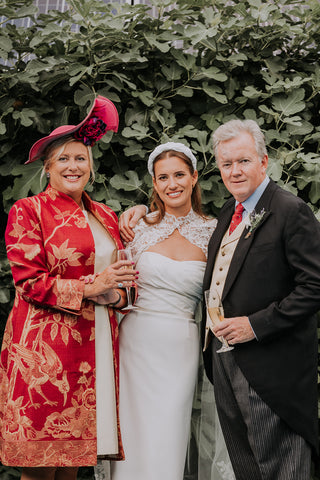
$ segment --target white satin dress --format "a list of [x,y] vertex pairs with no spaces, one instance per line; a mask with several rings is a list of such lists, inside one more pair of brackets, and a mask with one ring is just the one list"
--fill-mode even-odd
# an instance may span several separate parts
[[[217,418],[212,386],[208,381],[203,381],[203,367],[198,363],[201,357],[198,325],[195,319],[196,306],[201,298],[205,261],[177,261],[157,253],[149,251],[150,247],[166,239],[176,230],[191,243],[199,247],[206,255],[208,242],[216,226],[216,220],[202,218],[192,210],[186,216],[178,217],[167,214],[159,224],[148,225],[142,219],[135,228],[135,238],[129,245],[133,252],[139,274],[137,308],[126,315],[120,324],[120,425],[125,455],[125,461],[111,462],[111,480],[235,480]],[[96,480],[110,479],[106,465],[101,465]],[[191,422],[193,399],[195,413]],[[194,397],[194,389],[197,382],[197,391]],[[152,213],[147,216],[151,218],[157,213]],[[185,461],[188,447],[188,462]],[[202,403],[206,407],[202,413]]]
[[194,319],[194,312],[201,296],[205,262],[197,261],[176,261],[157,253],[145,251],[140,256],[136,265],[139,275],[137,310],[132,310],[120,323],[120,424],[126,460],[112,463],[112,480],[182,480],[183,476],[190,428],[190,422],[194,390],[197,376],[199,356],[199,343],[198,328]]

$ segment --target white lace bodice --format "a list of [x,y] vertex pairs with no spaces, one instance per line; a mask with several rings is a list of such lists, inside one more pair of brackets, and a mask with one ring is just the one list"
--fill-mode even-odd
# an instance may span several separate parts
[[[158,224],[148,224],[142,219],[138,222],[134,230],[135,234],[134,240],[128,244],[132,250],[134,258],[137,259],[143,251],[167,238],[177,229],[181,235],[194,245],[199,247],[207,257],[207,248],[209,240],[217,224],[217,220],[211,218],[205,219],[198,215],[191,209],[189,213],[185,216],[179,217],[166,213],[162,221]],[[153,212],[147,215],[147,218],[152,219],[157,215],[157,212]]]

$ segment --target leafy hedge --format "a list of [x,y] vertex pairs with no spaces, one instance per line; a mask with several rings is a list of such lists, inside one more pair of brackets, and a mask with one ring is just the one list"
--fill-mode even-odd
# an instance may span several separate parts
[[[100,93],[114,101],[120,113],[120,126],[118,134],[109,133],[94,149],[97,173],[95,185],[88,188],[95,199],[105,202],[118,212],[134,203],[147,201],[152,181],[146,172],[146,157],[155,145],[170,138],[187,143],[197,153],[204,202],[207,212],[215,215],[228,196],[213,160],[210,138],[211,133],[222,121],[235,117],[256,119],[266,133],[270,156],[269,172],[273,179],[310,203],[320,219],[319,104],[320,77],[319,54],[319,34],[320,6],[318,0],[267,2],[256,0],[243,1],[203,0],[153,1],[153,16],[147,5],[106,4],[101,1],[69,0],[67,12],[52,11],[39,15],[31,0],[13,1],[0,5],[0,14],[9,20],[29,18],[33,21],[29,28],[17,27],[8,20],[0,30],[0,51],[4,61],[1,66],[0,123],[1,182],[4,186],[1,218],[5,220],[9,208],[16,199],[39,192],[44,186],[39,181],[42,164],[24,165],[31,143],[61,124],[78,122],[84,117],[95,94]],[[10,282],[6,281],[8,270],[2,245],[0,302],[7,305]]]
[[[40,184],[41,163],[24,166],[31,144],[61,124],[78,123],[84,117],[95,94],[105,95],[116,104],[120,117],[120,127],[117,135],[110,132],[94,147],[96,182],[87,189],[95,199],[105,202],[118,212],[138,202],[147,202],[151,183],[146,167],[147,154],[159,143],[171,139],[184,142],[192,148],[198,157],[204,207],[208,213],[215,215],[228,196],[213,159],[210,137],[212,131],[224,121],[235,117],[256,119],[266,134],[270,158],[269,174],[278,183],[307,201],[320,219],[320,171],[319,148],[320,73],[319,56],[320,34],[320,5],[318,0],[296,1],[283,0],[271,2],[256,0],[239,1],[203,0],[152,1],[153,15],[147,5],[109,4],[94,0],[68,0],[68,11],[39,14],[32,0],[0,2],[0,14],[7,19],[0,30],[0,50],[3,61],[0,67],[0,181],[3,186],[1,212],[3,234],[8,210],[17,198],[37,193],[45,186]],[[13,297],[11,278],[2,242],[0,261],[0,313],[3,326]],[[28,18],[33,21],[30,27],[17,27],[9,20]]]
[[178,0],[174,9],[170,1],[153,1],[158,13],[154,18],[146,5],[105,4],[101,1],[69,0],[70,9],[65,12],[52,11],[47,15],[39,15],[31,0],[10,3],[11,7],[0,8],[0,13],[9,19],[30,17],[34,23],[30,28],[18,28],[7,22],[0,31],[0,49],[6,64],[1,68],[0,131],[1,180],[6,186],[2,194],[5,213],[17,198],[40,192],[39,175],[42,164],[23,165],[32,142],[64,123],[78,123],[84,116],[95,93],[103,94],[115,102],[120,114],[119,134],[114,135],[110,132],[95,148],[97,179],[95,186],[89,189],[95,198],[106,202],[117,211],[138,201],[146,201],[151,183],[146,171],[146,156],[155,145],[170,138],[188,143],[198,155],[204,204],[211,213],[216,214],[227,196],[212,158],[210,134],[222,121],[235,117],[256,119],[266,132],[270,155],[270,173],[273,179],[311,203],[319,217],[320,196],[319,129],[319,92],[320,88],[319,41],[320,6],[318,0],[303,2],[281,1],[272,3],[256,0],[231,2],[204,0]]

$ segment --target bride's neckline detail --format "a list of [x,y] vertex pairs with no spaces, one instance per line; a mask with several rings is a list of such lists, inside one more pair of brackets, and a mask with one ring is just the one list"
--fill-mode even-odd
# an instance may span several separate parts
[[144,254],[153,255],[159,256],[170,261],[175,262],[180,264],[187,263],[196,263],[201,264],[206,263],[205,261],[201,260],[178,260],[170,257],[161,253],[147,250],[143,251],[145,252],[141,252]]
[[188,220],[193,219],[198,217],[200,216],[196,214],[192,208],[191,209],[186,215],[182,216],[176,216],[167,212],[165,212],[164,220],[165,219],[170,219],[170,218],[179,222],[190,221]]
[[[217,223],[215,219],[210,219],[204,218],[197,214],[191,209],[187,215],[178,217],[172,214],[166,213],[160,223],[154,224],[146,224],[143,219],[139,221],[134,230],[135,234],[134,240],[129,244],[135,257],[139,256],[143,251],[156,244],[166,239],[177,229],[181,235],[194,245],[198,246],[207,256],[207,245]],[[157,214],[157,212],[151,212],[146,216],[152,220]]]

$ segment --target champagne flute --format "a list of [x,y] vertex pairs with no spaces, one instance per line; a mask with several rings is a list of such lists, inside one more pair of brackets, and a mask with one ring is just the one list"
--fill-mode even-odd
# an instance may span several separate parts
[[[211,293],[209,289],[204,292],[207,310],[213,326],[217,325],[221,321],[224,319],[224,312],[221,300],[219,294],[215,291]],[[229,345],[227,341],[224,337],[219,337],[219,339],[222,344],[221,348],[217,350],[217,353],[222,353],[228,351],[234,350],[234,347]]]
[[[121,249],[117,250],[117,259],[118,261],[123,260],[128,260],[132,262],[133,260],[132,253],[129,247],[124,249]],[[131,287],[124,287],[126,288],[127,298],[127,306],[124,308],[133,309],[137,308],[132,304],[131,295]],[[130,266],[126,267],[123,268],[132,268],[133,270],[133,266]]]

